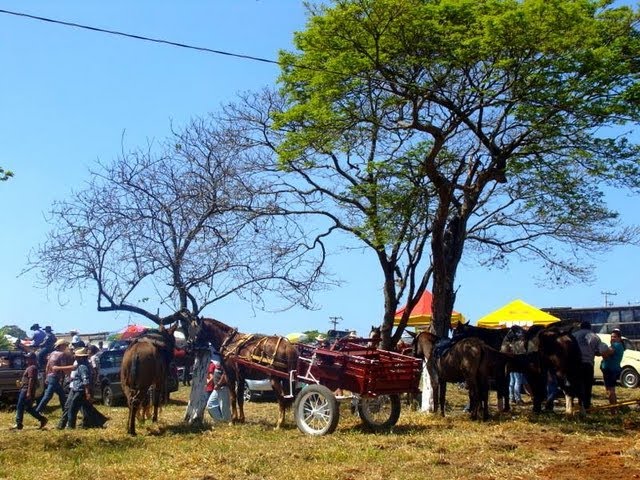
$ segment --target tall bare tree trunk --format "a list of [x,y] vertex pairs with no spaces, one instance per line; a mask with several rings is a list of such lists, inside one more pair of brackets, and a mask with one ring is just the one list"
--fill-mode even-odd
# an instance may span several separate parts
[[427,360],[423,360],[422,379],[422,387],[421,410],[423,412],[435,412],[434,394],[435,394],[433,386],[433,380],[427,364]]
[[207,372],[211,357],[211,353],[209,348],[205,348],[195,350],[195,357],[192,372],[191,392],[189,402],[186,409],[184,420],[190,425],[203,423],[205,409],[207,400],[205,392]]

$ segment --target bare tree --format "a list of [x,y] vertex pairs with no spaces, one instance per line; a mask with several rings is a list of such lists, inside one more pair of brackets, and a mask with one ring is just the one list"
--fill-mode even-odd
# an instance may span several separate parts
[[[294,305],[312,307],[312,292],[323,285],[324,250],[318,243],[307,245],[305,232],[296,214],[286,214],[269,180],[256,169],[254,154],[211,117],[192,121],[186,128],[175,132],[162,144],[122,153],[114,162],[101,165],[93,172],[88,187],[53,205],[49,218],[52,228],[45,241],[33,254],[28,268],[37,270],[44,285],[57,285],[61,290],[95,288],[98,311],[123,311],[141,315],[158,324],[166,324],[178,318],[175,312],[185,312],[198,317],[210,304],[234,294],[262,308],[265,294],[272,294],[281,299],[280,309]],[[202,419],[202,395],[194,395],[191,420]],[[201,373],[203,379],[208,362],[200,361]]]

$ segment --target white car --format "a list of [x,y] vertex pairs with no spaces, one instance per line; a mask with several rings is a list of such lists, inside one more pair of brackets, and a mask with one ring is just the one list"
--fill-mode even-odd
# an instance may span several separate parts
[[254,401],[258,399],[275,399],[275,393],[272,388],[270,379],[255,380],[247,379],[245,380],[244,397],[244,401],[247,402]]
[[[640,386],[640,351],[635,349],[626,337],[623,337],[623,343],[625,347],[625,351],[621,363],[621,372],[619,380],[623,387],[634,388]],[[596,380],[602,381],[603,379],[600,367],[601,357],[595,356],[594,375]],[[610,334],[599,334],[598,335],[605,344],[610,346]]]

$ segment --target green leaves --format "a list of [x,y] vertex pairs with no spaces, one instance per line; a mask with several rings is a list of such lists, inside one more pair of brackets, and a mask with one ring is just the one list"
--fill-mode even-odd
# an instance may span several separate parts
[[5,181],[7,180],[14,175],[12,171],[4,170],[1,166],[0,168],[0,181]]

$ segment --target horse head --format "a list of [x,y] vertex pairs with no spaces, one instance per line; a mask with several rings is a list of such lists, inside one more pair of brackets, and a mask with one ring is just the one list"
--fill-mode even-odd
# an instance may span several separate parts
[[203,319],[199,318],[195,315],[191,315],[184,323],[183,327],[182,327],[185,332],[187,339],[187,345],[190,350],[197,347],[197,346],[208,342],[204,339],[205,335],[203,324]]
[[413,346],[413,351],[412,353],[414,357],[419,358],[428,359],[431,355],[435,344],[438,339],[436,335],[430,332],[425,330],[417,334],[414,339]]
[[193,316],[187,327],[188,335],[188,345],[192,348],[203,348],[210,343],[215,349],[220,350],[227,341],[237,333],[237,330],[217,320],[209,318],[200,318]]

